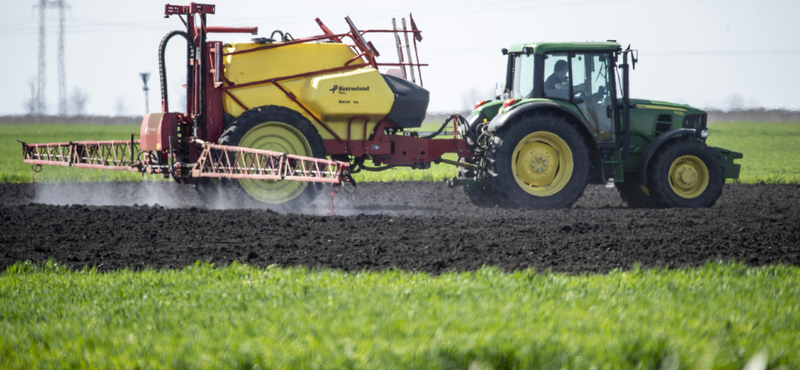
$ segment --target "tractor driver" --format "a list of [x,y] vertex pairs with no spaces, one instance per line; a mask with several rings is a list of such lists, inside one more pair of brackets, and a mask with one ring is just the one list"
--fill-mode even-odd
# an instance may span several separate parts
[[[555,65],[553,73],[546,79],[544,86],[546,96],[567,99],[569,98],[569,78],[566,76],[569,68],[566,60],[558,60]],[[584,83],[573,87],[574,91],[578,91],[583,88]]]

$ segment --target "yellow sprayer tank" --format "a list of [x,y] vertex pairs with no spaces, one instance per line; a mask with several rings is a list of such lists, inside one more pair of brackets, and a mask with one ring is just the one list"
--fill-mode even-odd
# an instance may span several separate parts
[[[357,56],[348,45],[336,42],[309,42],[290,45],[270,44],[278,47],[238,54],[234,52],[262,47],[266,44],[242,43],[225,45],[226,56],[223,61],[225,78],[234,84],[229,91],[237,100],[223,93],[223,105],[225,112],[236,118],[246,110],[241,105],[251,108],[267,105],[285,106],[302,114],[315,125],[323,140],[331,140],[335,137],[321,126],[282,90],[268,80],[294,76],[300,77],[279,81],[281,86],[296,96],[298,101],[324,122],[343,139],[348,136],[348,122],[352,120],[350,131],[350,140],[364,140],[364,119],[369,118],[366,129],[368,135],[381,119],[396,117],[395,123],[403,127],[418,127],[426,115],[428,95],[427,91],[404,80],[380,74],[378,70],[358,58],[349,65],[357,68],[318,74],[311,73],[327,70],[341,69]],[[410,90],[416,103],[409,105],[407,101],[395,106],[395,100],[406,100]],[[264,83],[239,88],[235,86],[264,80]],[[409,108],[413,108],[413,114],[409,115]]]

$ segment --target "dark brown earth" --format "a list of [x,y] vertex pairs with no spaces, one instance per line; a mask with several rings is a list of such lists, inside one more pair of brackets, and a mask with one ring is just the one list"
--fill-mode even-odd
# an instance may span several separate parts
[[[361,183],[356,193],[335,195],[337,216],[323,216],[331,209],[327,195],[299,214],[259,209],[243,210],[211,210],[203,208],[192,188],[168,182],[148,183],[123,183],[40,185],[32,205],[25,196],[31,185],[0,185],[0,271],[22,260],[41,261],[52,259],[75,268],[94,266],[103,271],[125,268],[179,268],[202,260],[224,265],[236,260],[255,266],[277,265],[336,268],[348,271],[398,269],[436,273],[479,269],[483,265],[494,265],[508,271],[533,267],[540,271],[550,270],[571,273],[604,272],[617,268],[627,269],[638,263],[643,267],[675,267],[700,265],[710,261],[740,261],[750,265],[783,264],[800,265],[800,185],[726,185],[722,196],[715,206],[705,209],[639,210],[626,208],[614,189],[591,185],[573,208],[553,211],[523,211],[477,208],[469,204],[461,189],[450,189],[441,183]],[[90,205],[52,205],[77,203]]]

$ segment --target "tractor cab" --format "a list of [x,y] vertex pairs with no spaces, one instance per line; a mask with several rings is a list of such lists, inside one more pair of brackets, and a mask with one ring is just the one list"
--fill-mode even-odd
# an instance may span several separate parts
[[498,113],[506,113],[518,106],[537,101],[543,102],[549,101],[573,112],[585,121],[588,129],[599,143],[615,143],[620,133],[620,115],[614,112],[619,96],[617,92],[616,63],[617,55],[621,50],[620,44],[613,42],[588,42],[586,43],[539,43],[514,45],[510,50],[503,50],[508,56],[506,87],[503,102]]

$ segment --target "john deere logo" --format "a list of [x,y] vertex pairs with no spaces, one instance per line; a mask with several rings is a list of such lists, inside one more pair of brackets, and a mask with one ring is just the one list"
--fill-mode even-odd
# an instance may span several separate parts
[[336,93],[338,91],[339,94],[346,94],[347,92],[354,91],[369,91],[370,86],[343,86],[335,85],[329,90],[333,93]]

